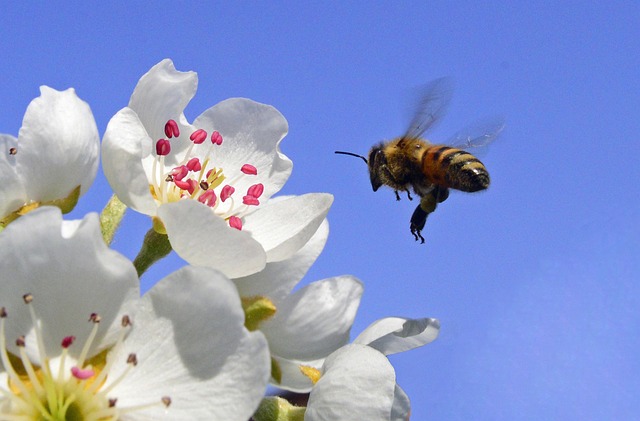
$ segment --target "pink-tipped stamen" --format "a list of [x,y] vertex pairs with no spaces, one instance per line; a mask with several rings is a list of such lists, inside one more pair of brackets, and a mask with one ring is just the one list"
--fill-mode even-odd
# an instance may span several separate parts
[[216,206],[215,205],[217,198],[215,192],[212,190],[208,190],[198,197],[198,201],[210,207]]
[[188,174],[189,170],[186,165],[181,165],[183,166],[175,167],[171,172],[171,173],[173,180],[183,180],[184,177]]
[[186,179],[188,180],[174,180],[175,185],[182,190],[187,191],[189,195],[193,194],[197,185],[197,181],[196,183],[195,180],[191,179]]
[[249,187],[247,193],[248,196],[251,196],[257,199],[258,198],[263,194],[264,189],[264,185],[260,183],[259,183]]
[[235,192],[235,188],[230,185],[225,185],[222,189],[220,196],[221,201],[224,202]]
[[200,160],[196,157],[194,157],[187,162],[186,167],[187,167],[189,171],[193,171],[195,172],[200,171],[202,167],[201,166]]
[[223,141],[223,139],[221,135],[218,131],[214,131],[211,136],[211,140],[212,144],[217,145],[221,145]]
[[203,129],[199,129],[197,130],[191,134],[190,139],[195,144],[201,144],[205,141],[207,137],[207,132]]
[[68,348],[72,345],[76,338],[75,336],[68,336],[62,339],[61,346],[66,349],[67,348]]
[[169,139],[173,137],[179,137],[180,134],[178,125],[177,124],[174,120],[168,120],[164,128],[165,134]]
[[239,218],[235,216],[231,216],[228,221],[230,226],[233,228],[240,230],[242,230],[242,220]]
[[251,175],[257,175],[257,168],[254,166],[250,164],[244,164],[241,169],[241,170],[244,174]]
[[90,378],[95,375],[95,371],[90,369],[83,370],[76,366],[75,366],[71,368],[71,372],[74,377],[80,380],[85,380]]
[[171,146],[169,140],[165,139],[159,139],[156,144],[156,154],[159,156],[165,156],[169,154],[171,150]]
[[246,205],[252,206],[256,206],[260,204],[259,200],[257,198],[248,195],[243,197],[243,203]]

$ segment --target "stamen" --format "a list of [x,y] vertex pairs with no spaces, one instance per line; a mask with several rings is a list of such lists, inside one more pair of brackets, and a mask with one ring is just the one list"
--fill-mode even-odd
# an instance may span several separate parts
[[80,380],[86,380],[94,376],[95,375],[95,371],[90,369],[81,369],[76,366],[75,366],[71,368],[71,372],[74,377]]
[[202,129],[198,129],[190,135],[190,140],[195,144],[202,144],[206,139],[207,135],[206,131]]
[[189,170],[186,166],[182,165],[183,166],[176,167],[172,170],[170,174],[172,175],[174,180],[181,180],[188,174]]
[[169,140],[165,139],[159,139],[156,143],[156,154],[159,156],[165,156],[169,154],[171,150],[171,146]]
[[[31,304],[34,298],[32,294],[28,293],[28,294],[23,295],[23,300],[28,306],[30,316],[32,320],[33,326],[37,327],[34,329],[37,346],[41,361],[45,361],[47,355],[43,339],[41,335],[40,323]],[[48,364],[43,364],[42,369],[47,376],[51,376]]]
[[[126,368],[115,381],[108,386],[101,390],[101,393],[107,394],[126,377],[133,367],[137,366],[137,357],[135,353],[130,353],[127,358],[127,366]],[[98,379],[102,380],[101,375],[92,385],[91,389],[96,389],[101,386],[94,387],[92,386],[98,384]],[[110,369],[111,364],[108,364]]]
[[77,362],[78,366],[83,366],[91,345],[97,334],[99,324],[101,320],[100,316],[96,313],[92,313],[90,316],[89,321],[93,323],[92,330],[84,345]]
[[247,194],[248,195],[253,197],[257,199],[261,196],[264,190],[264,185],[260,183],[259,183],[249,187]]
[[170,406],[171,402],[171,398],[167,396],[161,398],[160,402],[152,404],[140,405],[138,406],[121,409],[119,410],[119,414],[124,414],[152,407],[157,405],[160,404],[167,408]]
[[[60,364],[58,370],[58,379],[63,379],[64,377],[66,361],[68,354],[68,347],[75,341],[75,337],[71,336],[72,337],[67,337],[63,339],[62,344],[63,349],[62,350],[62,354],[60,360]],[[68,340],[68,338],[73,338],[72,340]],[[64,346],[67,345],[68,343],[68,346]]]
[[211,136],[211,140],[212,144],[217,145],[221,145],[223,141],[223,139],[221,135],[218,131],[214,131]]
[[248,195],[244,196],[243,197],[243,204],[250,206],[258,206],[260,203],[258,199],[252,196]]
[[30,382],[33,386],[36,394],[41,395],[44,391],[41,385],[34,368],[26,352],[25,347],[25,336],[20,336],[16,341],[16,345],[18,348],[23,365],[28,376]]
[[321,371],[313,367],[304,365],[300,365],[299,368],[302,373],[303,374],[309,378],[314,385],[318,382],[321,376]]
[[17,149],[16,147],[11,147],[9,150],[9,155],[16,155],[18,150]]
[[[182,190],[189,191],[190,187],[191,189],[191,183],[190,185],[189,180],[185,181],[181,180],[174,180],[174,184],[179,188]],[[193,193],[193,191],[190,191],[189,194]]]
[[227,200],[235,191],[235,188],[230,185],[225,185],[222,189],[220,196],[221,201],[223,202]]
[[[29,396],[29,391],[19,375],[18,375],[9,359],[6,342],[5,324],[6,324],[7,313],[5,307],[1,307],[0,312],[0,357],[3,366],[7,372],[8,377],[11,381],[19,390],[21,396]],[[4,388],[0,390],[4,391]],[[15,395],[11,396],[15,398]]]
[[241,171],[245,174],[250,175],[257,175],[257,168],[254,166],[250,164],[245,164],[241,167]]
[[230,216],[228,221],[230,226],[233,228],[240,230],[242,230],[242,220],[236,216]]
[[170,118],[165,125],[165,134],[169,139],[173,137],[179,137],[180,133],[179,131],[179,127],[175,121],[171,119]]
[[196,190],[199,186],[195,179],[188,179],[187,182],[189,184],[189,188],[187,190],[191,196],[192,195],[193,195]]
[[214,191],[212,190],[206,190],[198,199],[198,201],[210,207],[212,207],[216,204],[216,200],[217,198]]
[[199,159],[194,157],[195,158],[190,159],[186,165],[186,168],[190,171],[196,172],[201,170],[201,166],[200,161]]
[[61,345],[65,349],[70,347],[72,345],[76,338],[75,336],[68,336],[64,338],[63,339]]
[[[106,364],[102,371],[101,370],[94,382],[91,385],[88,390],[94,392],[98,390],[104,382],[104,378],[105,379],[116,359],[108,359]],[[119,347],[121,347],[129,327],[133,326],[128,315],[123,315],[121,322],[122,330],[121,330],[113,348],[115,352]],[[109,388],[106,388],[101,392],[105,395],[121,380],[125,377],[123,374],[117,381],[113,382]]]

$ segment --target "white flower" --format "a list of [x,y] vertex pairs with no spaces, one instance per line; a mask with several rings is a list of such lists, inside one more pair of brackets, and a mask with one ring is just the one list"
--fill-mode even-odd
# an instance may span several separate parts
[[293,288],[298,284],[323,249],[328,236],[328,223],[325,221],[307,244],[289,259],[280,262],[268,263],[263,271],[250,276],[234,280],[245,303],[252,300],[263,300],[273,306],[273,316],[259,321],[258,327],[267,338],[274,366],[272,382],[280,388],[301,392],[310,390],[313,384],[309,378],[300,370],[301,366],[315,365],[319,367],[327,356],[347,343],[363,290],[362,282],[351,276],[338,276],[314,282],[292,293]]
[[260,333],[249,333],[243,326],[244,316],[234,284],[213,269],[186,267],[164,278],[143,297],[139,299],[138,278],[131,262],[105,245],[101,237],[97,214],[91,214],[79,221],[63,222],[58,208],[42,207],[12,223],[0,235],[0,260],[3,266],[0,287],[0,350],[3,368],[0,372],[0,419],[169,420],[221,419],[243,421],[249,418],[261,399],[269,376],[269,359],[266,341]]
[[41,205],[54,204],[67,212],[73,208],[79,196],[85,193],[94,180],[98,168],[99,136],[95,121],[89,106],[84,101],[80,100],[71,88],[61,92],[45,86],[40,86],[41,96],[31,101],[26,111],[18,138],[5,134],[0,135],[0,173],[4,179],[0,186],[0,227],[4,226],[20,215]]
[[389,421],[409,420],[410,403],[406,394],[396,383],[394,370],[385,355],[387,355],[419,347],[436,339],[439,331],[439,322],[435,319],[419,319],[413,320],[394,317],[379,320],[364,330],[352,344],[344,346],[326,358],[320,370],[308,368],[304,371],[316,382],[311,391],[305,415],[305,421],[314,421],[344,419],[359,419]]
[[284,184],[291,173],[292,163],[279,149],[279,144],[288,131],[287,121],[275,108],[246,99],[236,98],[224,101],[204,112],[190,125],[182,112],[195,93],[197,86],[197,73],[176,71],[171,60],[165,59],[141,78],[133,93],[128,106],[117,113],[110,121],[103,139],[103,164],[105,175],[119,199],[133,209],[154,218],[154,226],[158,232],[166,231],[173,249],[190,264],[213,267],[232,277],[246,276],[264,268],[266,263],[288,259],[308,241],[326,215],[333,199],[329,194],[309,194],[278,201],[269,200]]
[[362,420],[374,421],[407,420],[409,413],[409,403],[405,393],[396,385],[394,369],[386,357],[380,352],[365,345],[351,344],[339,349],[327,358],[321,370],[321,376],[311,392],[304,417],[305,421]]

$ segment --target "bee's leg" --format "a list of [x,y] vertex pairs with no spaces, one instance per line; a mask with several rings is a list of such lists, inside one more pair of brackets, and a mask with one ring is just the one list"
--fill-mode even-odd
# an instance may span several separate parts
[[401,200],[399,194],[397,190],[394,190],[395,196],[396,196],[396,200],[399,201]]
[[444,187],[437,187],[433,190],[437,190],[435,192],[437,203],[441,203],[445,201],[449,196],[449,189]]
[[422,244],[425,242],[424,238],[421,234],[421,232],[425,226],[428,215],[436,209],[437,203],[445,200],[448,196],[448,189],[443,189],[436,187],[426,195],[422,197],[420,203],[413,212],[410,222],[410,230],[416,241],[420,240]]
[[425,241],[421,234],[421,230],[424,228],[428,214],[422,209],[419,204],[414,211],[411,218],[410,227],[411,234],[414,236],[415,241],[421,240],[421,243],[424,243]]
[[411,195],[409,190],[406,190],[407,195],[409,200],[412,201],[413,199]]

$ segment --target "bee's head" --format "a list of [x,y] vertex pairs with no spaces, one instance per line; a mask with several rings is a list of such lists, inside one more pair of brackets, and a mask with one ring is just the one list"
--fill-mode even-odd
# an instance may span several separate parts
[[382,180],[380,175],[382,170],[386,168],[387,160],[383,150],[382,145],[377,145],[372,148],[369,154],[368,167],[369,167],[370,177],[371,184],[374,192],[376,191],[384,184]]
[[365,157],[354,153],[341,151],[335,151],[336,154],[342,154],[361,158],[368,166],[369,170],[372,187],[374,192],[378,190],[384,183],[380,179],[379,175],[382,168],[386,166],[387,161],[382,148],[382,145],[378,145],[373,147],[369,154],[369,159],[365,158]]

